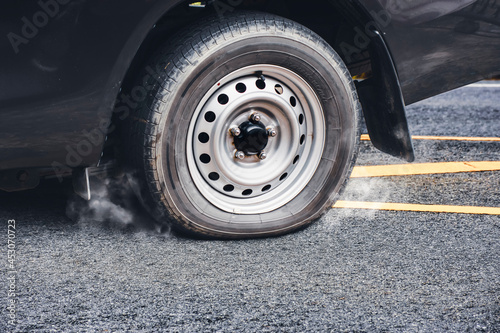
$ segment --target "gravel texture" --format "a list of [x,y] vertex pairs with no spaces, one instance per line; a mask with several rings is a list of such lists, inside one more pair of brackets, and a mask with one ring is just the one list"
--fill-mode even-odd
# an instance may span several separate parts
[[[500,216],[373,211],[334,209],[310,228],[283,237],[241,241],[202,241],[156,230],[150,221],[133,211],[133,224],[124,224],[112,220],[102,224],[93,214],[67,218],[68,203],[75,203],[68,183],[46,182],[38,190],[0,195],[0,218],[6,231],[8,219],[16,219],[15,249],[16,325],[8,325],[6,305],[9,273],[3,264],[0,274],[4,304],[0,320],[0,331],[31,332],[225,332],[234,331],[257,332],[293,331],[400,332],[500,332]],[[466,174],[352,179],[342,199],[437,204],[500,206],[498,171]],[[500,89],[464,88],[409,107],[408,112],[413,135],[499,136]],[[500,143],[440,142],[416,142],[417,162],[499,160]],[[361,147],[359,165],[402,163],[373,150],[366,141]],[[1,255],[6,262],[7,239],[4,232]]]

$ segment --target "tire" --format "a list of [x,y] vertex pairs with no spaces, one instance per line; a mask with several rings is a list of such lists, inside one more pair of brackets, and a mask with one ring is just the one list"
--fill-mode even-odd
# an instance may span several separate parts
[[357,152],[360,106],[354,86],[347,69],[335,51],[316,34],[297,23],[277,16],[253,12],[244,12],[226,16],[223,21],[215,17],[187,29],[178,38],[168,42],[144,68],[148,96],[136,109],[127,135],[129,156],[140,184],[142,201],[160,223],[169,223],[176,229],[203,237],[216,238],[242,238],[281,235],[305,226],[317,219],[334,203],[351,173]]

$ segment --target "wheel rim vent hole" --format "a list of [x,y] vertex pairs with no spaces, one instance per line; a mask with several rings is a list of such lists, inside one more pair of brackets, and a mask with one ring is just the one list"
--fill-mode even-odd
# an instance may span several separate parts
[[245,84],[243,83],[238,83],[236,86],[236,91],[240,93],[242,93],[246,92],[247,88]]
[[271,189],[271,185],[267,185],[262,188],[262,192],[265,192],[270,190]]
[[291,96],[293,97],[290,97],[290,104],[293,106],[291,107],[295,107],[297,105],[297,101],[295,97]]
[[205,113],[205,120],[210,123],[214,122],[216,118],[216,117],[215,113],[211,111],[207,111],[209,112]]
[[201,143],[208,143],[210,138],[208,134],[204,132],[203,132],[199,134],[198,139]]
[[233,185],[225,185],[227,186],[223,186],[225,187],[223,188],[225,192],[231,192],[235,190],[233,189],[235,189]]
[[202,154],[200,157],[200,161],[205,164],[207,164],[211,162],[211,157],[207,154]]
[[305,137],[306,139],[305,135],[302,135],[300,139],[300,145],[302,145],[305,141]]
[[275,90],[278,95],[279,95],[283,94],[284,90],[282,86],[278,84],[275,85]]
[[220,177],[218,173],[214,172],[213,172],[209,174],[209,178],[213,181],[215,181],[219,180]]
[[248,190],[244,190],[242,193],[243,196],[248,196],[252,194],[254,192],[250,189],[246,189]]
[[262,90],[266,88],[266,83],[262,80],[260,79],[256,81],[256,84],[257,88],[261,89]]
[[299,116],[299,122],[301,126],[304,122],[304,116],[305,115],[301,114]]
[[229,102],[229,98],[226,94],[222,94],[218,96],[218,101],[221,105],[225,105]]
[[298,161],[300,157],[298,154],[294,159],[293,164],[296,164]]
[[286,177],[287,179],[288,173],[285,173],[280,177],[280,181],[283,181]]

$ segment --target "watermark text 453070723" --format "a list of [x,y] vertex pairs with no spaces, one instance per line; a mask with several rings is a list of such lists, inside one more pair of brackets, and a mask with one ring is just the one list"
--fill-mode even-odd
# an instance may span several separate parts
[[9,325],[15,325],[16,321],[17,307],[17,281],[16,258],[16,245],[15,241],[16,235],[16,220],[8,220],[7,229],[7,280],[8,284],[7,297],[7,311],[8,321]]

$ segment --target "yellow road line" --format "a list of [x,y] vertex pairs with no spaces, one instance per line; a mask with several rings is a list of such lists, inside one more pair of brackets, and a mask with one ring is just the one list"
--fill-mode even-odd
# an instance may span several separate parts
[[[500,138],[496,137],[465,137],[443,136],[412,136],[412,139],[417,140],[426,140],[449,141],[466,141],[481,142],[485,141],[492,142],[500,142]],[[363,141],[370,141],[369,135],[367,134],[362,134],[360,140]]]
[[347,201],[339,201],[332,207],[334,208],[363,209],[376,210],[399,211],[429,212],[442,213],[472,214],[491,215],[500,215],[500,208],[494,207],[463,206],[441,205],[430,205],[414,204],[392,203],[370,202]]
[[366,166],[358,166],[354,167],[351,178],[375,177],[398,176],[431,174],[459,173],[466,172],[496,171],[500,170],[500,161],[478,161],[476,162],[451,162],[429,163],[403,164]]

